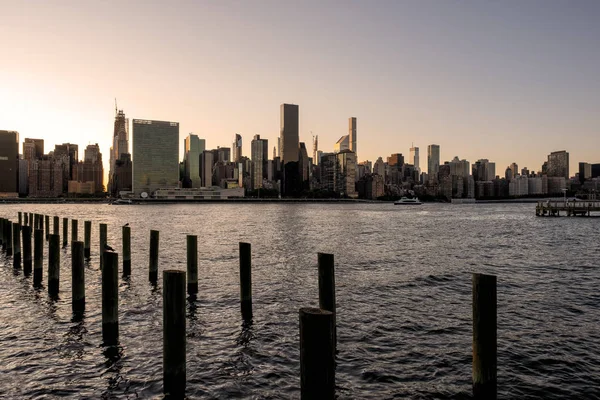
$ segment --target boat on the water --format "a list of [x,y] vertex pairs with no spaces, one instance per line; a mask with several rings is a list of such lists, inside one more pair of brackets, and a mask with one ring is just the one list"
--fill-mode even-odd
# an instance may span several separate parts
[[120,198],[109,204],[116,205],[129,205],[133,204],[132,200],[130,199],[124,199]]
[[422,204],[417,197],[413,198],[402,197],[401,199],[394,202],[395,205],[420,205]]

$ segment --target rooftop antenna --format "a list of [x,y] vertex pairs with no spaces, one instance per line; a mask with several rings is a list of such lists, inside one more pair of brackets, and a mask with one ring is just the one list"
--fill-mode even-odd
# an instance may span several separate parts
[[115,117],[118,113],[117,108],[117,100],[115,97]]

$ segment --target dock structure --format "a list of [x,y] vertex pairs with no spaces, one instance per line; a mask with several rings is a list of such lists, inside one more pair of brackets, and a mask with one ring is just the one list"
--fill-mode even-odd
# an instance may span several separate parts
[[[536,216],[559,216],[562,214],[568,216],[592,216],[592,212],[600,213],[600,201],[596,200],[579,200],[553,201],[546,200],[544,201],[538,201],[536,208]],[[600,214],[596,215],[600,217]]]

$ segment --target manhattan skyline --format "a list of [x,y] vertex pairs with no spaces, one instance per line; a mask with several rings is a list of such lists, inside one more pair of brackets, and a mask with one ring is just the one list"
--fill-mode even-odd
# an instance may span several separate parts
[[[355,2],[257,3],[178,3],[172,7],[137,2],[93,4],[50,2],[39,5],[5,4],[4,55],[12,61],[0,67],[0,129],[18,130],[21,138],[43,138],[48,149],[59,143],[99,144],[102,153],[108,155],[114,123],[114,97],[130,119],[151,119],[180,122],[179,158],[183,159],[183,140],[191,131],[206,140],[206,148],[230,147],[236,133],[243,135],[243,154],[250,154],[250,140],[257,134],[275,144],[279,133],[279,104],[299,104],[300,140],[310,146],[312,135],[318,135],[320,151],[330,152],[339,137],[347,134],[347,121],[352,115],[358,118],[359,161],[384,159],[392,153],[408,155],[411,144],[421,149],[421,169],[425,166],[424,152],[429,144],[440,144],[442,163],[457,156],[472,163],[481,158],[491,159],[500,170],[513,162],[537,171],[551,151],[566,149],[571,153],[570,170],[576,171],[578,161],[597,162],[595,149],[600,145],[599,124],[600,86],[596,71],[600,70],[600,57],[595,49],[600,30],[595,22],[600,10],[599,3],[582,1],[573,6],[553,2],[451,3],[453,2],[381,2],[374,6]],[[112,26],[103,26],[109,12]]]

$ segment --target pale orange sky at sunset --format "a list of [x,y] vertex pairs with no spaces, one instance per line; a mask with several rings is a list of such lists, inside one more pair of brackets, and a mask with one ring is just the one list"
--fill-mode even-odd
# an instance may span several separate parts
[[86,144],[99,143],[107,173],[114,118],[114,98],[130,120],[138,118],[180,122],[181,150],[184,138],[190,131],[205,139],[207,148],[230,147],[236,132],[243,136],[244,154],[249,156],[251,139],[256,133],[269,140],[270,156],[279,134],[279,104],[292,103],[300,105],[300,138],[310,149],[311,133],[319,136],[320,150],[331,151],[336,140],[347,133],[347,118],[358,117],[358,156],[360,161],[401,152],[407,157],[412,142],[421,149],[421,169],[426,170],[427,144],[440,144],[442,162],[457,156],[472,163],[483,157],[495,162],[498,176],[511,162],[537,171],[551,151],[566,150],[570,153],[571,175],[575,175],[578,161],[600,162],[600,78],[598,2],[578,2],[579,8],[555,2],[353,1],[314,1],[172,2],[128,1],[78,2],[72,1],[16,2],[0,0],[3,24],[0,28],[0,129],[18,130],[22,141],[26,137],[44,139],[46,153],[60,142],[79,143],[81,158]]

